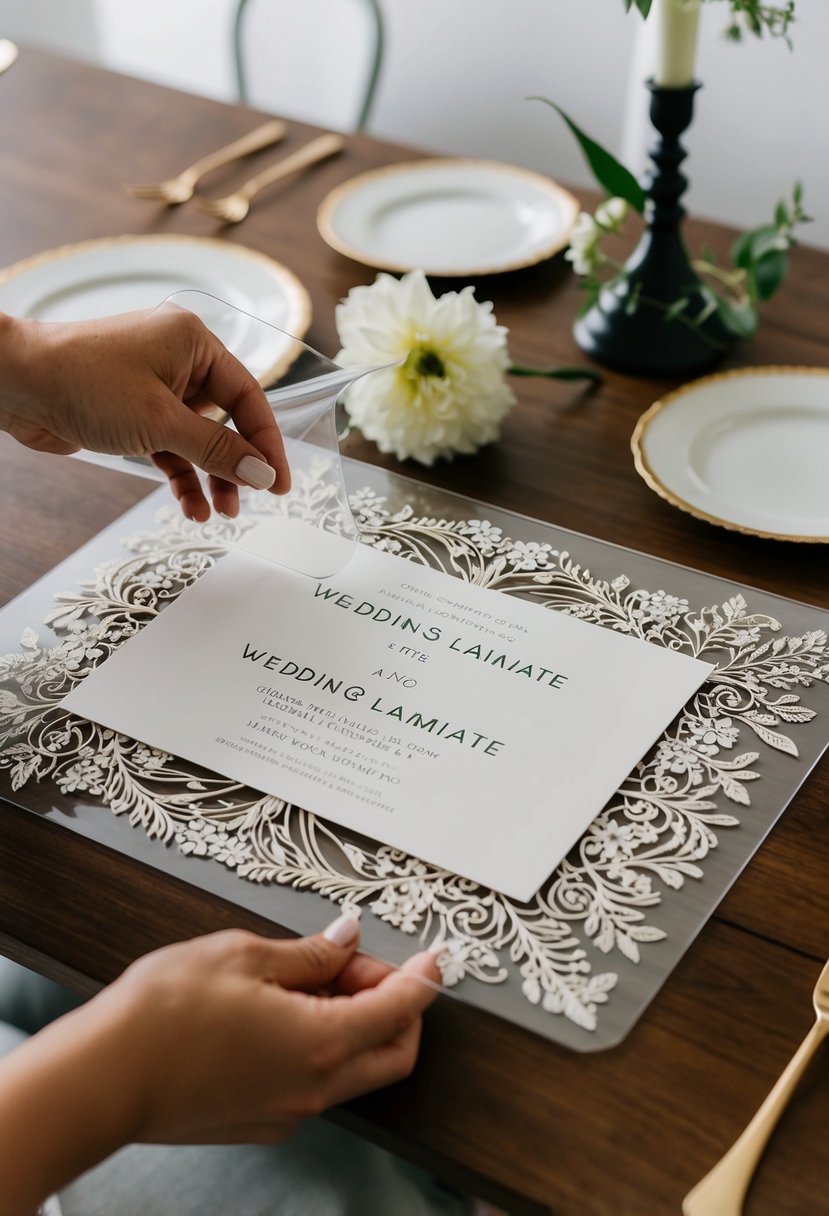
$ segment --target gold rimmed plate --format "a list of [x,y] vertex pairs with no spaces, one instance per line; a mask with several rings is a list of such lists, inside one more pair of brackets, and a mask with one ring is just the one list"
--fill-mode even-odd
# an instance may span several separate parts
[[331,247],[365,265],[395,272],[419,269],[432,276],[469,277],[504,272],[532,265],[552,256],[567,245],[580,206],[574,196],[549,178],[538,173],[499,162],[451,158],[432,158],[386,167],[359,175],[333,190],[323,201],[318,212],[318,230]]
[[[77,321],[157,306],[172,294],[187,289],[213,295],[235,307],[227,313],[235,318],[231,329],[218,335],[230,349],[265,385],[271,383],[293,360],[296,346],[287,335],[302,338],[311,323],[311,303],[306,289],[289,269],[267,256],[231,242],[173,234],[125,236],[84,241],[43,252],[0,271],[0,310],[12,315],[48,321]],[[286,333],[283,350],[278,350],[271,330],[268,344],[262,343],[263,328],[257,318]]]
[[651,488],[672,505],[714,525],[765,538],[810,543],[829,543],[829,368],[770,366],[742,369],[701,378],[655,402],[640,419],[630,440],[637,470]]
[[7,69],[13,65],[18,58],[19,52],[17,45],[10,40],[5,38],[0,38],[0,74],[4,73]]

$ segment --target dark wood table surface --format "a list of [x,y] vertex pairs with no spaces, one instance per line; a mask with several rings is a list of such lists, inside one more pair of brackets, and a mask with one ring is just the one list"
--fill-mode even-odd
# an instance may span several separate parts
[[[626,1041],[610,1051],[584,1056],[567,1051],[495,1018],[445,999],[429,1013],[419,1068],[408,1082],[355,1103],[340,1116],[363,1133],[513,1211],[579,1216],[664,1216],[679,1213],[682,1197],[735,1140],[811,1023],[811,990],[829,946],[829,769],[824,759]],[[105,72],[24,48],[18,63],[0,81],[0,266],[64,243],[127,233],[184,233],[217,237],[271,254],[298,274],[311,294],[315,315],[307,340],[325,353],[337,352],[333,305],[355,284],[372,282],[373,272],[328,249],[315,229],[316,206],[330,188],[364,169],[411,158],[412,152],[355,135],[342,156],[275,187],[258,201],[244,224],[222,231],[190,205],[169,209],[125,197],[122,182],[159,179],[256,125],[251,112]],[[402,472],[520,512],[787,596],[829,607],[826,548],[754,539],[695,521],[658,499],[634,472],[628,441],[638,416],[669,384],[609,373],[598,391],[547,381],[515,380],[519,402],[506,421],[501,441],[480,454],[427,470],[405,465]],[[167,941],[234,924],[274,933],[272,924],[5,804],[0,832],[0,949],[82,988],[110,980],[135,956]],[[31,453],[1,435],[0,440],[0,603],[14,596],[146,493],[147,482],[78,463]],[[784,1216],[828,1210],[829,1059],[824,1053],[809,1071],[765,1156],[747,1207],[748,1216]],[[549,365],[584,361],[570,333],[580,294],[566,264],[560,258],[531,270],[480,281],[478,296],[493,299],[515,363]],[[725,363],[829,365],[829,253],[797,248],[785,289],[766,307],[759,336]],[[718,226],[692,222],[688,234],[724,250],[731,234]],[[351,438],[349,455],[400,469],[363,440]],[[238,166],[215,175],[210,188],[221,194],[244,177]],[[286,151],[305,141],[311,129],[291,122]]]

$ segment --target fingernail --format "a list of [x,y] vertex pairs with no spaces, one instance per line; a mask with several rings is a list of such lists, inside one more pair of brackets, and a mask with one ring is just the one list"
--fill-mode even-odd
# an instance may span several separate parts
[[276,479],[276,472],[271,466],[255,457],[248,455],[241,460],[235,470],[236,476],[247,484],[257,489],[269,489],[274,483]]
[[323,931],[323,937],[335,945],[342,947],[350,945],[355,939],[359,931],[359,915],[351,911],[345,911]]
[[444,939],[434,941],[426,950],[426,953],[430,954],[436,958],[447,951],[448,945],[447,941]]

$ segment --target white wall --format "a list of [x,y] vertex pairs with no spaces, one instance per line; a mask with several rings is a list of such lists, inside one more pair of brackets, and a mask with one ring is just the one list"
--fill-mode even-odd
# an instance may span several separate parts
[[232,98],[232,77],[227,32],[231,3],[227,0],[90,0],[96,11],[101,62],[112,69],[189,91],[228,100]]
[[96,21],[95,0],[0,0],[0,37],[6,37],[20,43],[29,44],[72,54],[79,58],[95,59],[99,53]]
[[[646,118],[647,98],[640,82],[649,73],[651,24],[623,11],[622,0],[382,0],[389,28],[386,61],[370,129],[377,134],[441,152],[495,157],[536,168],[580,186],[592,181],[570,136],[552,110],[524,98],[537,92],[553,97],[593,134],[638,170],[651,137]],[[807,208],[817,221],[802,232],[804,240],[829,247],[829,69],[829,0],[797,0],[798,21],[793,28],[794,53],[778,41],[749,39],[741,46],[723,41],[727,3],[705,4],[697,67],[704,86],[697,98],[695,122],[687,137],[690,210],[744,227],[765,221],[796,178],[803,180]],[[116,69],[221,98],[232,97],[229,0],[0,0],[0,35],[16,36],[13,18],[28,25],[42,41],[75,49],[87,39],[90,53]],[[327,125],[348,127],[357,105],[345,77],[361,59],[360,0],[250,0],[248,24],[253,36],[249,59],[254,104]],[[97,20],[97,47],[89,13],[92,4]]]
[[[575,112],[599,138],[618,148],[622,135],[623,105],[631,51],[638,31],[619,0],[381,0],[386,17],[387,42],[384,66],[370,128],[375,134],[440,152],[494,157],[533,167],[573,182],[589,182],[579,153],[563,125],[547,106],[525,100],[529,94],[547,94]],[[365,48],[360,0],[252,0],[248,7],[248,60],[254,104],[342,129],[356,113],[355,90],[344,83],[360,77]],[[117,69],[221,98],[232,97],[230,19],[235,0],[142,0],[141,5],[115,0],[96,0],[103,61]]]
[[[797,21],[792,28],[793,51],[783,41],[749,37],[737,46],[723,38],[727,5],[716,3],[704,4],[697,59],[697,75],[704,85],[696,97],[694,122],[684,142],[689,150],[687,172],[692,184],[686,200],[691,211],[745,227],[770,221],[776,200],[789,196],[795,179],[804,182],[806,209],[816,221],[800,230],[804,242],[829,246],[829,4],[826,0],[796,0]],[[638,103],[639,85],[650,73],[654,24],[644,23],[632,68],[623,155],[634,172],[646,163],[645,149],[651,139],[644,108]]]
[[623,103],[636,26],[625,14],[620,0],[427,0],[384,0],[390,26],[387,70],[381,85],[373,128],[380,133],[445,152],[497,157],[535,168],[576,184],[590,181],[579,151],[560,118],[548,107],[527,97],[537,95],[548,96],[579,119],[599,140],[618,148],[622,134]]
[[[360,87],[367,71],[369,26],[361,0],[255,0],[247,8],[245,22],[245,58],[252,104],[291,116],[343,129],[351,129],[359,107]],[[117,70],[224,100],[236,100],[231,34],[235,0],[144,0],[139,4],[126,4],[121,0],[92,0],[97,9],[102,61]]]

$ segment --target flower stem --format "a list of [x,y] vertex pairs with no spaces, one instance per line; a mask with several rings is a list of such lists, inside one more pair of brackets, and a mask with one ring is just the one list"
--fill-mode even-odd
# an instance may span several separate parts
[[603,380],[603,375],[592,368],[582,367],[535,368],[513,365],[508,368],[509,374],[525,377],[534,377],[554,379],[565,381],[588,381],[594,384],[600,384]]
[[[693,318],[688,317],[682,312],[677,312],[672,315],[671,322],[676,321],[697,333],[700,339],[713,349],[725,352],[729,349],[728,344],[717,340],[700,328],[701,320],[707,319],[709,312],[705,311],[700,316]],[[639,302],[663,312],[668,312],[670,306],[663,301],[640,294]]]
[[746,271],[741,269],[735,272],[730,272],[711,263],[700,260],[691,260],[691,268],[699,274],[705,274],[717,280],[739,297],[743,299],[747,298],[742,286],[746,278]]

